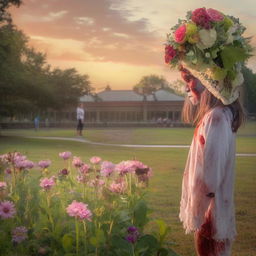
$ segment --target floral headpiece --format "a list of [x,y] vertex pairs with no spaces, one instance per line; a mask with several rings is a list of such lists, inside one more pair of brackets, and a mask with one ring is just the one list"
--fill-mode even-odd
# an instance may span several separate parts
[[240,24],[239,19],[226,15],[214,9],[198,8],[192,12],[188,12],[185,20],[179,20],[178,24],[171,28],[171,33],[167,34],[167,42],[165,48],[165,61],[172,67],[176,67],[181,65],[189,71],[194,76],[199,79],[202,83],[213,95],[219,99],[226,105],[230,104],[236,100],[239,96],[238,88],[243,82],[243,76],[241,72],[241,64],[251,56],[252,48],[249,44],[250,38],[241,37],[246,28]]

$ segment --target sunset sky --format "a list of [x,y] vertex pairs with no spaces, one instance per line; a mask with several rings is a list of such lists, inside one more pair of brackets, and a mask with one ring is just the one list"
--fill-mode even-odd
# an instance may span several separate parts
[[[81,74],[88,74],[93,87],[100,91],[108,84],[114,89],[131,89],[143,76],[153,74],[163,76],[170,82],[179,78],[179,74],[169,69],[164,62],[164,44],[169,28],[177,23],[178,18],[185,18],[186,12],[201,7],[214,8],[224,13],[240,18],[240,22],[248,28],[244,36],[253,36],[252,44],[256,48],[256,0],[142,0],[23,0],[24,4],[17,8],[12,8],[13,21],[24,33],[30,37],[30,44],[38,50],[46,53],[48,62],[54,67],[67,68],[75,67]],[[248,66],[256,72],[256,58],[254,57],[248,62]]]

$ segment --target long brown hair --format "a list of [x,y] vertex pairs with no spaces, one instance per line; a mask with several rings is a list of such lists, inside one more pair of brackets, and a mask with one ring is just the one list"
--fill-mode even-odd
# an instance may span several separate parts
[[[185,123],[190,123],[193,125],[198,125],[206,113],[212,109],[218,106],[223,107],[225,106],[222,102],[214,96],[206,89],[202,92],[199,104],[195,105],[193,105],[187,97],[185,100],[182,112],[182,118]],[[233,116],[232,125],[231,123],[232,130],[233,132],[237,132],[238,128],[244,123],[245,119],[245,114],[242,105],[240,104],[239,99],[238,99],[231,104],[226,106],[229,107],[232,112]]]

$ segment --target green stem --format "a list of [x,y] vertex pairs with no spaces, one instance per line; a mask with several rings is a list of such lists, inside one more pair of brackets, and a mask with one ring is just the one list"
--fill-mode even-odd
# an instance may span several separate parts
[[85,250],[85,255],[87,255],[87,227],[85,221],[83,221],[84,233],[85,233],[84,244],[85,249],[84,252]]
[[85,186],[84,182],[83,184],[83,195],[84,201],[86,199]]
[[76,253],[78,256],[79,252],[79,224],[77,218],[75,220],[76,234]]

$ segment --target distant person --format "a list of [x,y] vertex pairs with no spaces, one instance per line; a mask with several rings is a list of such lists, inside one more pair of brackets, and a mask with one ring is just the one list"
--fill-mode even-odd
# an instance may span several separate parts
[[36,132],[39,128],[40,119],[39,116],[36,116],[34,119],[34,126]]
[[82,134],[84,123],[84,112],[83,103],[79,103],[77,109],[76,108],[77,118],[77,134],[78,136],[82,136]]

